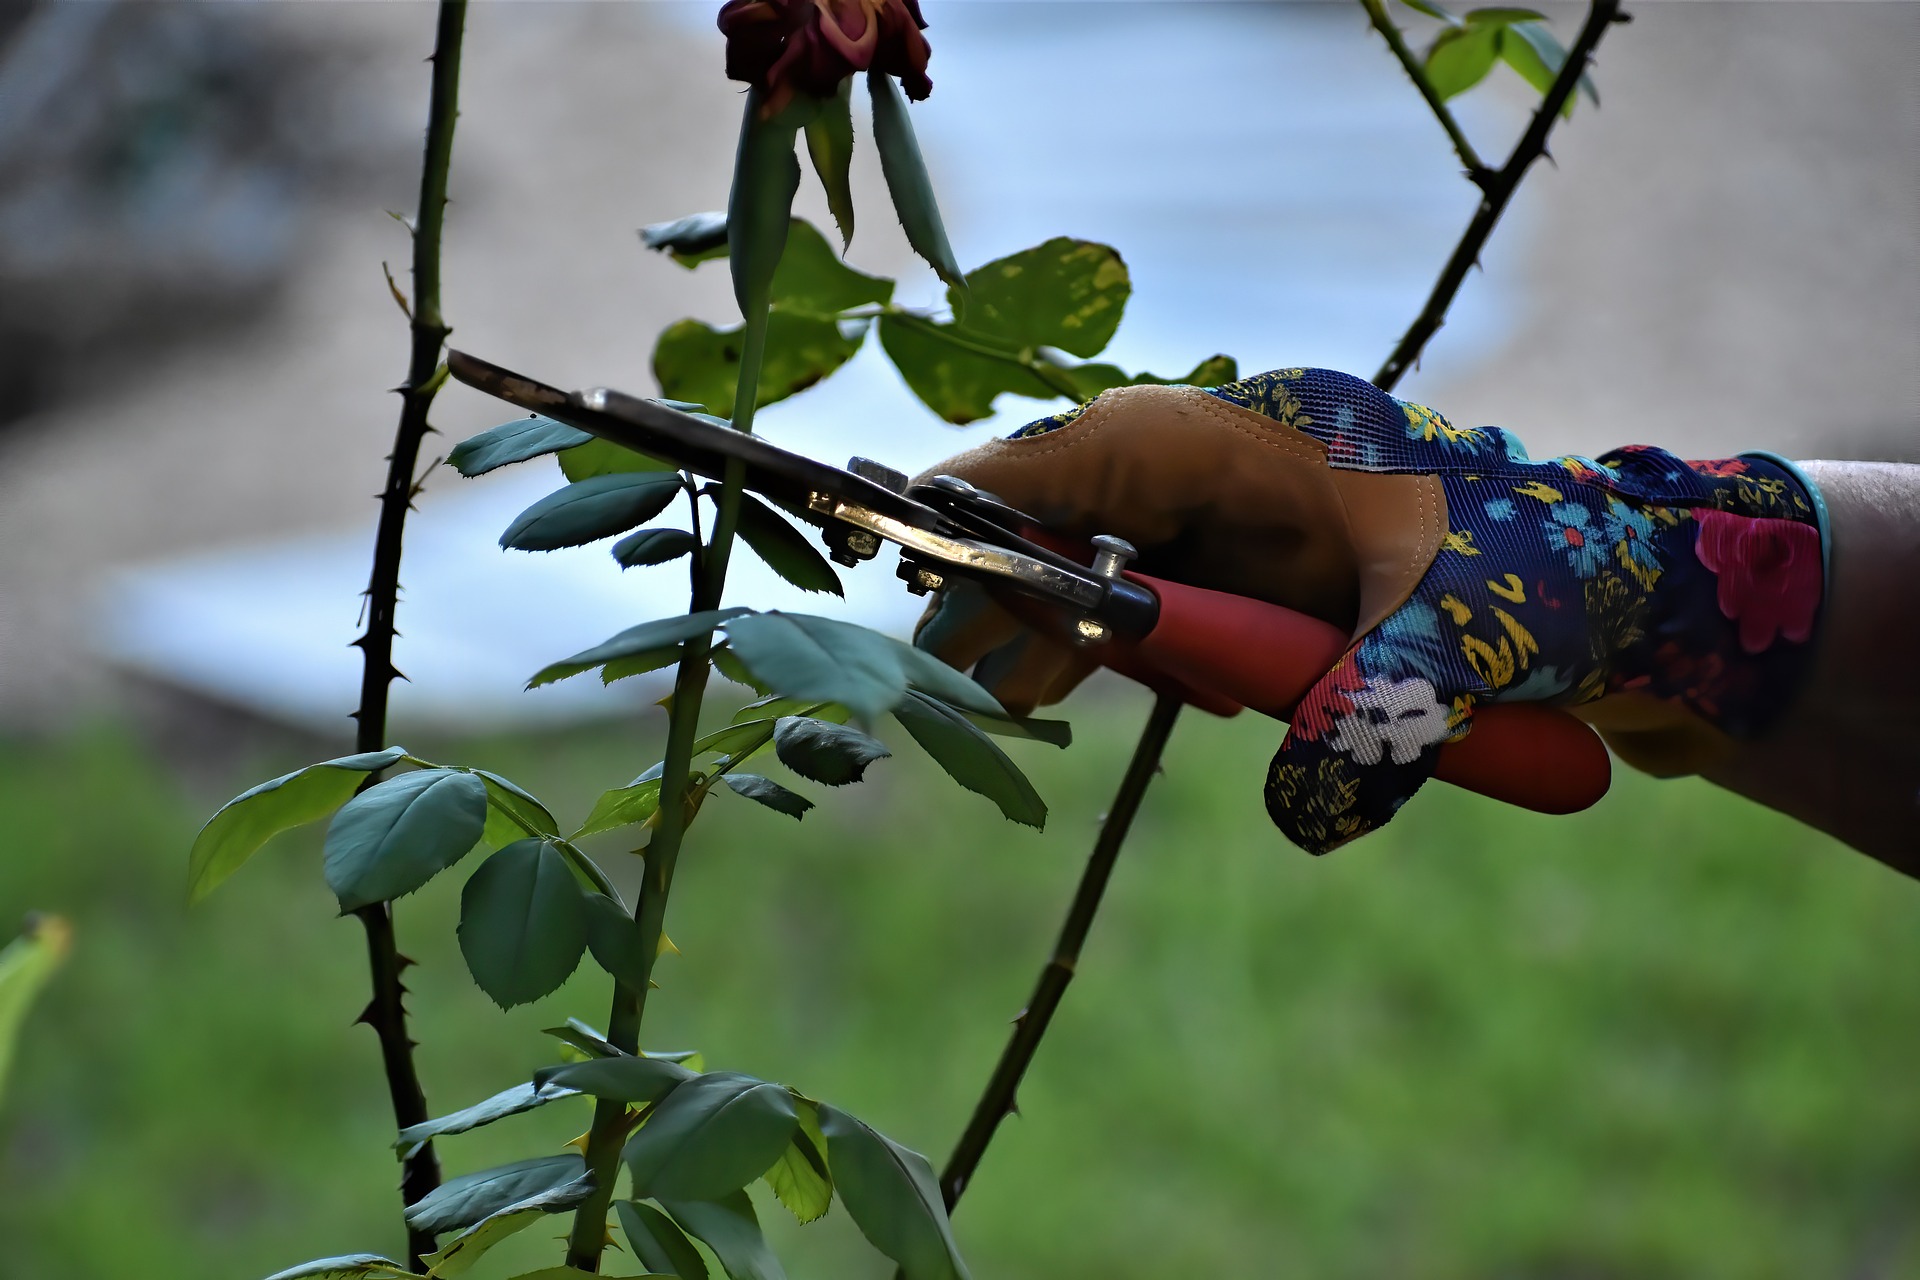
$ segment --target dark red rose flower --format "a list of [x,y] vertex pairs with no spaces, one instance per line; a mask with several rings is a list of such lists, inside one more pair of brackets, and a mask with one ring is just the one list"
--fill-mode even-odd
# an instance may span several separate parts
[[907,97],[918,101],[928,96],[932,87],[926,71],[931,49],[921,32],[925,25],[917,0],[727,0],[718,14],[718,26],[727,39],[726,75],[767,90],[767,114],[783,109],[796,90],[818,97],[832,96],[849,75],[871,69],[900,78]]

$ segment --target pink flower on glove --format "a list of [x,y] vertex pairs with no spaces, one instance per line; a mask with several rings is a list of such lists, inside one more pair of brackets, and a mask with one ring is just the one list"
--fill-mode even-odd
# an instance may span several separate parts
[[1783,519],[1738,516],[1715,509],[1695,509],[1694,517],[1700,527],[1694,550],[1699,561],[1718,576],[1717,603],[1722,614],[1737,624],[1742,650],[1756,655],[1769,647],[1777,635],[1797,644],[1808,641],[1822,595],[1821,541],[1816,527]]

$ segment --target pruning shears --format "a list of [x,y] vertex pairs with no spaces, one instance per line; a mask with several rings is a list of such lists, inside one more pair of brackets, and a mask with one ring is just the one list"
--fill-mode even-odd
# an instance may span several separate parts
[[[1313,617],[1258,600],[1146,576],[1127,569],[1136,550],[1122,539],[1102,535],[1085,544],[1049,533],[1032,518],[956,477],[938,476],[921,485],[882,463],[859,457],[838,468],[669,405],[606,388],[567,392],[456,350],[448,353],[448,369],[454,379],[522,408],[717,482],[732,479],[818,528],[833,560],[850,567],[875,558],[884,542],[900,548],[898,574],[915,595],[937,590],[960,578],[987,586],[1028,623],[1077,644],[1099,647],[1101,664],[1215,714],[1230,715],[1246,708],[1285,720],[1306,691],[1339,660],[1351,641],[1345,631]],[[1499,799],[1545,812],[1570,812],[1592,804],[1591,767],[1542,768],[1563,755],[1572,763],[1590,766],[1591,733],[1554,708],[1516,703],[1480,716],[1473,734],[1442,749],[1434,776]]]

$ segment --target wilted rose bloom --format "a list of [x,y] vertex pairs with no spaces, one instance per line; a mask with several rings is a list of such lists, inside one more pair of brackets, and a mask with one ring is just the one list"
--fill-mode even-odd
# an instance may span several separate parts
[[718,26],[727,39],[726,72],[729,78],[758,85],[770,92],[765,110],[770,114],[783,108],[796,90],[823,98],[835,94],[841,82],[854,72],[872,69],[900,78],[908,98],[922,100],[932,91],[926,69],[931,48],[921,32],[925,25],[917,0],[727,0],[719,12]]

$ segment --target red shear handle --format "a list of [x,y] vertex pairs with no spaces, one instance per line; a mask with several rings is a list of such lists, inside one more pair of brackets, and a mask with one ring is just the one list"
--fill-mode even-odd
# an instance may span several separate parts
[[[1318,619],[1246,597],[1130,574],[1126,575],[1158,596],[1161,610],[1156,628],[1138,643],[1128,667],[1149,666],[1183,685],[1216,698],[1194,700],[1214,711],[1217,697],[1284,720],[1308,689],[1336,664],[1349,645],[1346,633]],[[1586,724],[1550,706],[1523,703],[1478,706],[1469,736],[1441,748],[1434,776],[1502,801],[1545,813],[1569,813],[1588,807],[1605,794],[1610,782],[1610,761],[1603,743]]]

